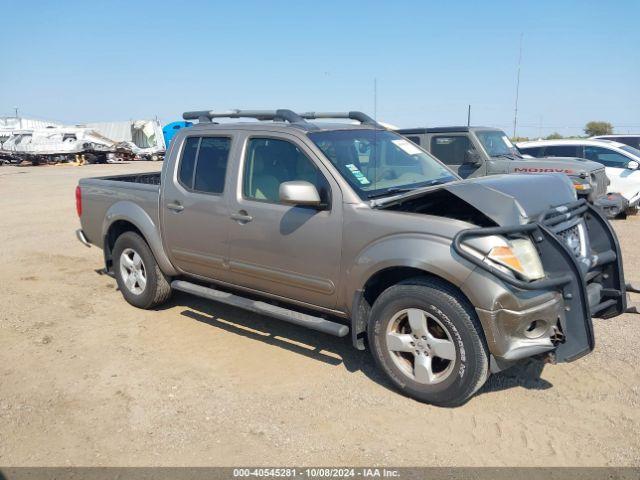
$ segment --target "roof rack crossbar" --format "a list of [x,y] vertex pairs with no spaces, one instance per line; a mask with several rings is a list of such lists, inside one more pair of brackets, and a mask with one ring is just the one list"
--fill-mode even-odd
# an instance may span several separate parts
[[252,118],[263,121],[273,120],[274,121],[286,121],[290,123],[306,123],[303,117],[291,110],[287,109],[279,109],[277,110],[233,110],[226,112],[204,111],[192,111],[183,113],[183,120],[197,120],[200,122],[210,122],[215,118]]
[[348,119],[355,120],[367,125],[380,126],[374,119],[362,112],[358,111],[351,111],[347,112],[306,112],[299,115],[305,119]]

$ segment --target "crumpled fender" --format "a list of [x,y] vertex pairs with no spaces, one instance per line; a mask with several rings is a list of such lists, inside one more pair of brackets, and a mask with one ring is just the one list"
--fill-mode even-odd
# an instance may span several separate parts
[[[362,289],[368,280],[376,274],[389,268],[406,267],[415,268],[442,278],[459,287],[471,302],[480,306],[485,304],[486,295],[478,295],[479,292],[466,288],[466,280],[476,268],[457,254],[451,249],[451,239],[431,234],[409,233],[388,236],[371,243],[358,254],[347,271],[347,285],[345,303],[350,306],[348,302],[352,299],[355,292]],[[487,243],[494,240],[486,239]],[[488,304],[484,308],[492,306]]]

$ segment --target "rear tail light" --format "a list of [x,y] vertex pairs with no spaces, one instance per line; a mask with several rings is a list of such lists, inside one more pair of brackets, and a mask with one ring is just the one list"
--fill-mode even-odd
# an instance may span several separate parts
[[82,215],[82,194],[80,186],[77,186],[75,192],[76,206],[76,210],[79,217]]

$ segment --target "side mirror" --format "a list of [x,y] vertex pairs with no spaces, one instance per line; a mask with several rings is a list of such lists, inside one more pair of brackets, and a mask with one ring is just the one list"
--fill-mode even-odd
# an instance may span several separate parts
[[468,149],[465,153],[465,159],[464,163],[470,164],[474,166],[480,166],[482,162],[481,159],[480,154],[474,149]]
[[640,164],[639,162],[634,160],[630,160],[627,164],[627,168],[631,170],[637,170],[639,167],[640,169]]
[[314,206],[318,207],[321,206],[321,202],[319,194],[315,186],[307,181],[288,181],[280,184],[279,191],[279,198],[281,203],[292,205]]

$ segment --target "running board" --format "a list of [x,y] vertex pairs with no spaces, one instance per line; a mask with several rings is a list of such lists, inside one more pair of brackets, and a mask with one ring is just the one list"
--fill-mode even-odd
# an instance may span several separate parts
[[345,337],[349,332],[349,328],[345,325],[330,321],[323,318],[309,315],[296,311],[280,307],[263,302],[254,300],[237,295],[181,280],[173,280],[171,284],[172,289],[180,291],[211,300],[223,303],[261,314],[267,315],[277,319],[339,337]]

